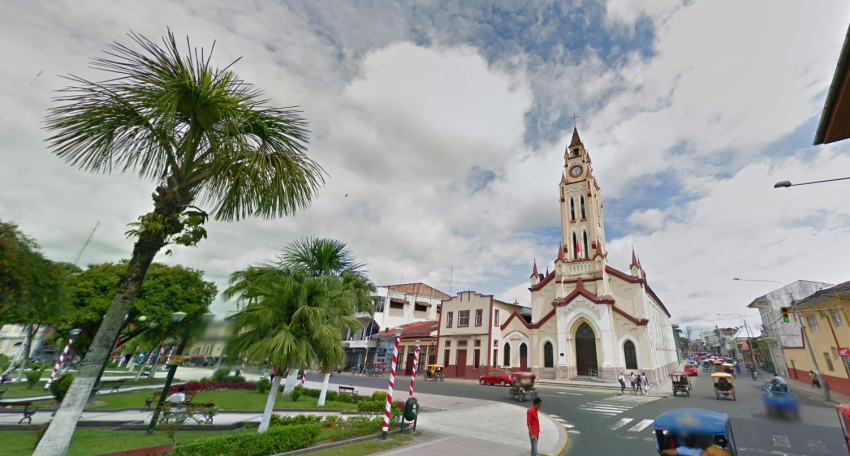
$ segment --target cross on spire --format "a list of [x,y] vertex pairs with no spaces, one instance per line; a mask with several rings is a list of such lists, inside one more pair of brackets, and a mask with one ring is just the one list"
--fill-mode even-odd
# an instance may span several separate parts
[[570,117],[574,122],[574,128],[577,128],[577,124],[576,119],[580,117],[580,116],[577,115],[575,111],[574,110],[574,115]]

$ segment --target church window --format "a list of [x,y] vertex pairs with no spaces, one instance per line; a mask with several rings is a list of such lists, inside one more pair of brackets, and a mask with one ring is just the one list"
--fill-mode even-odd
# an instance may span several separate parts
[[573,259],[579,259],[579,255],[578,248],[577,248],[579,245],[577,236],[575,232],[573,232],[572,235]]
[[638,369],[636,354],[634,343],[630,341],[626,341],[624,345],[624,355],[625,359],[626,369]]
[[575,209],[575,201],[573,197],[571,195],[570,200],[570,220],[574,221],[576,220]]
[[585,198],[583,194],[580,198],[580,210],[582,220],[587,218],[586,213],[586,211]]
[[588,239],[587,231],[583,231],[583,257],[585,258],[589,258]]
[[554,356],[553,347],[552,343],[547,341],[544,345],[544,367],[549,368],[554,367]]
[[505,343],[504,350],[504,359],[503,366],[506,367],[510,367],[511,365],[511,354],[510,352],[511,348],[509,343]]

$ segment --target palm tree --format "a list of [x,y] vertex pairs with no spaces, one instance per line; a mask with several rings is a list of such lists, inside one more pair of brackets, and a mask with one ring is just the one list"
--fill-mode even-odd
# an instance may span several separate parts
[[[281,373],[287,368],[298,367],[307,363],[334,356],[334,344],[341,351],[339,343],[341,335],[340,326],[349,327],[358,323],[353,318],[342,315],[343,311],[336,310],[337,303],[344,303],[346,291],[342,287],[342,282],[338,277],[326,276],[314,278],[299,271],[283,270],[276,274],[275,280],[253,282],[250,292],[252,300],[237,317],[234,324],[234,336],[228,345],[227,353],[244,353],[252,362],[267,359],[270,367]],[[258,432],[267,430],[282,375],[276,375],[273,380]],[[295,374],[290,374],[289,378],[295,378]]]
[[55,154],[77,168],[93,172],[133,172],[156,182],[152,211],[142,216],[129,234],[137,237],[128,268],[71,387],[34,454],[38,456],[65,455],[90,390],[155,255],[168,244],[195,245],[207,235],[203,225],[209,214],[193,205],[206,206],[215,220],[236,221],[249,216],[273,217],[289,215],[309,206],[324,181],[324,170],[306,156],[307,124],[295,108],[277,108],[266,105],[262,91],[241,80],[228,66],[222,69],[211,66],[211,55],[189,45],[182,55],[170,29],[161,46],[136,33],[128,35],[141,51],[114,42],[105,57],[94,58],[93,68],[110,73],[107,80],[94,82],[73,75],[67,78],[75,84],[64,89],[46,119],[46,129],[53,135],[48,139]]

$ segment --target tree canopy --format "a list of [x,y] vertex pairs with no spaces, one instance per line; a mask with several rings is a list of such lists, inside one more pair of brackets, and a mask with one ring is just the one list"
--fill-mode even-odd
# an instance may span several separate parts
[[55,263],[45,257],[36,241],[22,232],[16,224],[0,220],[0,324],[9,323],[49,323],[62,314],[67,301],[64,284],[66,276],[78,269],[68,263]]
[[[179,265],[171,266],[154,262],[150,267],[147,277],[128,312],[128,324],[122,332],[119,344],[123,345],[141,336],[151,342],[162,340],[170,333],[174,333],[176,325],[171,322],[172,313],[180,311],[188,314],[184,322],[195,321],[206,312],[218,293],[214,283],[203,280],[204,272]],[[77,328],[82,330],[74,346],[75,352],[82,353],[86,351],[93,338],[127,268],[127,261],[89,265],[86,270],[69,279],[68,289],[72,310],[64,320],[64,329]],[[146,322],[138,322],[141,316],[146,316]]]

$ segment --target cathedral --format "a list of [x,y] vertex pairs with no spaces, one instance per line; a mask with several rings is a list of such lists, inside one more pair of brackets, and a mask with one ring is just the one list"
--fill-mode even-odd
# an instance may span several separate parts
[[668,311],[648,284],[645,271],[633,251],[629,272],[620,271],[608,265],[600,185],[594,177],[591,159],[575,128],[564,156],[564,168],[558,188],[561,219],[561,243],[557,248],[554,270],[545,274],[539,272],[535,260],[531,277],[531,315],[517,309],[498,327],[501,340],[493,344],[502,349],[503,366],[530,370],[543,379],[568,379],[591,376],[614,382],[620,372],[645,372],[653,383],[667,377],[678,365],[675,336]]

